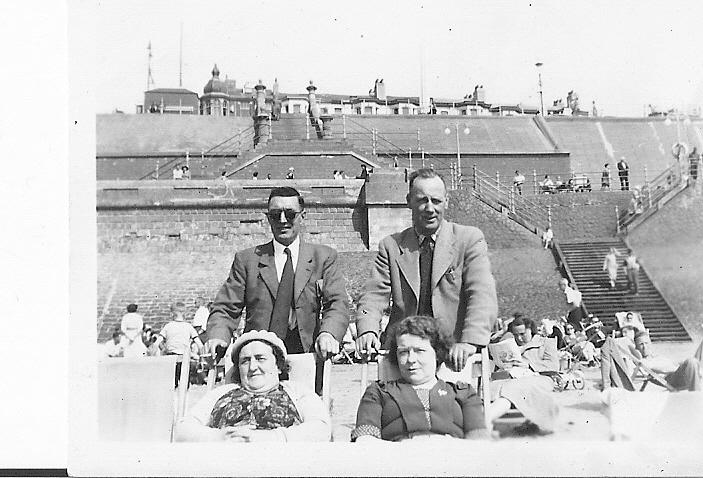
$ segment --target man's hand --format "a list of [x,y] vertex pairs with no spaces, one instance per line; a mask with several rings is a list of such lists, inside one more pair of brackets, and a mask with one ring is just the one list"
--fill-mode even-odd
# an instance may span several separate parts
[[208,340],[205,345],[206,353],[210,353],[214,359],[216,352],[216,346],[222,346],[226,348],[228,347],[228,343],[221,339],[212,338]]
[[319,357],[324,360],[331,355],[333,356],[339,354],[339,344],[335,338],[331,334],[327,332],[323,332],[318,335],[316,340],[315,347],[316,352]]
[[477,350],[476,346],[466,343],[455,343],[450,350],[449,355],[450,363],[450,367],[452,370],[457,372],[463,370],[469,359]]
[[380,342],[377,336],[372,332],[366,332],[357,338],[355,342],[357,354],[362,357],[366,356],[367,358],[371,355],[377,352],[380,347]]

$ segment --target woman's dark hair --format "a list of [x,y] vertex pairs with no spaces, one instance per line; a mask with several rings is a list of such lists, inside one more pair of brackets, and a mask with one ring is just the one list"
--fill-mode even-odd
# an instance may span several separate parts
[[523,325],[531,330],[531,331],[534,336],[538,330],[538,326],[535,321],[530,318],[520,314],[520,316],[516,316],[514,320],[510,323],[509,329],[512,333],[513,328],[518,326]]
[[436,354],[437,366],[444,362],[448,359],[450,349],[454,342],[453,338],[440,328],[438,320],[434,318],[426,316],[411,316],[401,320],[393,329],[389,341],[389,352],[388,359],[392,364],[397,365],[397,338],[402,335],[407,334],[413,335],[424,339],[428,339]]
[[287,380],[288,378],[289,367],[281,351],[266,341],[258,339],[253,339],[243,343],[232,355],[233,369],[233,382],[237,383],[241,383],[241,379],[238,366],[240,351],[247,345],[252,342],[258,341],[267,345],[271,348],[275,358],[277,366],[281,372],[279,375],[279,380]]

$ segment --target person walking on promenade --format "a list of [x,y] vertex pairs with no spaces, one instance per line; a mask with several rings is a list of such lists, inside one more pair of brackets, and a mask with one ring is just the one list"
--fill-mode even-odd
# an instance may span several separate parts
[[617,281],[618,265],[618,257],[622,255],[612,246],[609,251],[606,255],[603,263],[602,270],[607,272],[610,283],[610,288],[615,290],[616,279]]
[[357,352],[363,356],[388,345],[379,340],[381,317],[392,299],[392,306],[385,339],[393,335],[392,329],[404,318],[415,315],[433,316],[456,341],[450,350],[448,364],[456,370],[461,370],[477,349],[488,344],[498,310],[495,283],[489,260],[486,241],[482,232],[474,227],[460,225],[444,220],[448,198],[445,180],[432,169],[424,168],[412,173],[409,179],[409,191],[406,198],[408,207],[412,212],[412,227],[381,239],[371,273],[362,292],[357,310]]
[[[242,312],[246,308],[244,331],[265,330],[273,332],[283,340],[289,353],[316,352],[320,359],[339,353],[339,345],[349,324],[349,309],[344,277],[335,250],[325,245],[313,244],[303,241],[300,234],[304,226],[305,212],[303,197],[293,187],[277,187],[270,192],[266,214],[273,236],[271,241],[236,253],[229,275],[214,299],[207,324],[207,349],[214,353],[217,346],[228,346],[241,320]],[[319,360],[317,391],[321,390],[321,361]]]
[[626,163],[625,158],[626,157],[622,156],[617,164],[619,178],[621,189],[624,191],[629,190],[629,166],[627,162]]
[[513,179],[513,185],[518,192],[519,195],[522,195],[522,187],[525,181],[525,176],[520,173],[519,170],[515,170],[515,175]]
[[611,172],[610,170],[609,163],[605,163],[604,168],[602,172],[601,185],[601,189],[604,190],[610,190],[611,178]]

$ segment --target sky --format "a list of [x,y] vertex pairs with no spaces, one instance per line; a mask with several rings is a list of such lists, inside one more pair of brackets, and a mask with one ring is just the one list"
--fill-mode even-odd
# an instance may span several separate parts
[[312,79],[321,93],[366,95],[376,78],[384,78],[387,94],[394,96],[419,96],[421,85],[421,64],[424,59],[424,91],[426,97],[463,98],[478,84],[484,85],[488,102],[539,106],[537,62],[542,62],[541,72],[545,106],[573,90],[579,95],[581,107],[589,111],[593,100],[601,113],[618,116],[642,116],[647,103],[660,109],[683,108],[703,104],[703,59],[700,36],[703,3],[696,0],[661,2],[639,1],[430,1],[265,1],[105,0],[97,1],[95,28],[95,97],[97,113],[109,113],[116,109],[132,114],[142,101],[147,82],[148,44],[152,45],[152,72],[156,87],[179,87],[180,28],[182,24],[182,86],[200,94],[217,63],[221,78],[237,79],[237,85],[256,83],[260,78],[269,88],[277,77],[282,93],[303,93]]

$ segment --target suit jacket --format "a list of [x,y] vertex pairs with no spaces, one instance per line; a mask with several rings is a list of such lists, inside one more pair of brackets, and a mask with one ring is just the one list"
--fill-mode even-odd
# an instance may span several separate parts
[[[297,266],[295,270],[293,314],[296,318],[303,348],[312,352],[315,339],[320,332],[328,332],[341,342],[349,322],[349,309],[344,278],[337,262],[337,252],[330,247],[306,243],[301,240]],[[217,294],[207,324],[208,339],[217,338],[229,342],[239,323],[243,309],[246,308],[245,330],[268,330],[278,287],[278,281],[274,257],[274,250],[272,241],[236,253],[229,276]],[[322,319],[318,320],[321,311]]]
[[[487,245],[482,232],[476,228],[443,221],[435,245],[431,279],[433,313],[446,331],[454,336],[457,341],[482,346],[488,344],[491,330],[497,316],[497,299],[495,285],[487,252]],[[380,242],[375,264],[359,301],[357,324],[358,336],[369,331],[379,334],[381,314],[393,299],[388,329],[405,317],[417,314],[420,284],[418,239],[413,227],[386,237]]]

